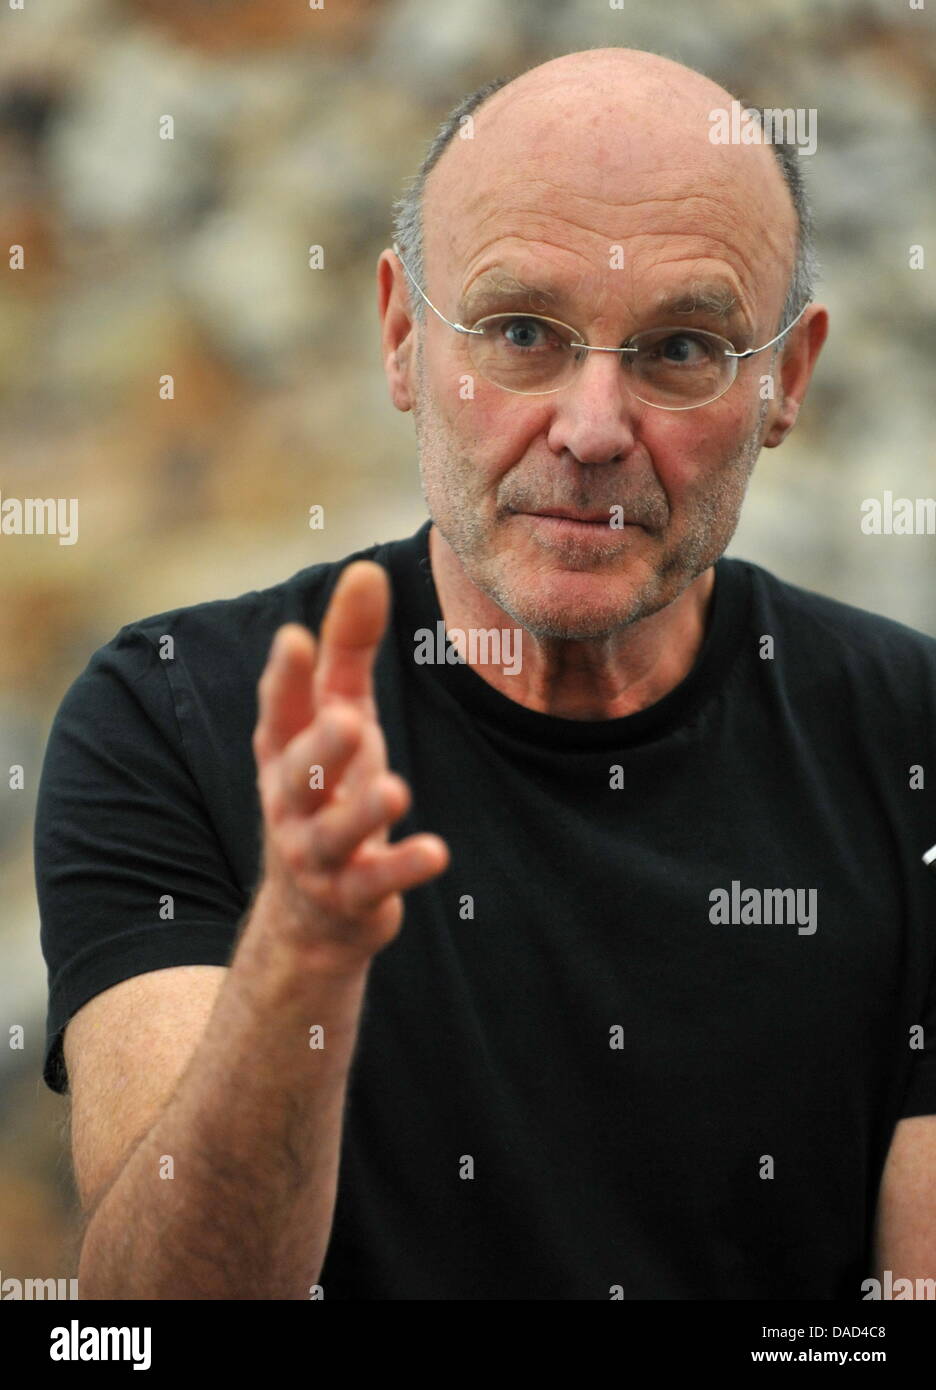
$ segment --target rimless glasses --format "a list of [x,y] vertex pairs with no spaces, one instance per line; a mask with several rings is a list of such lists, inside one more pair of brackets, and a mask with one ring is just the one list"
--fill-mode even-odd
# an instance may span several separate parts
[[479,376],[501,389],[520,394],[536,395],[556,392],[568,384],[588,351],[617,352],[628,369],[631,391],[641,402],[665,410],[685,410],[710,403],[725,394],[737,376],[738,363],[772,346],[795,325],[811,301],[807,303],[782,331],[762,346],[738,353],[729,340],[710,332],[688,327],[665,326],[635,333],[621,347],[604,347],[588,344],[577,330],[553,318],[516,312],[487,315],[470,327],[450,321],[437,309],[413,277],[395,242],[392,247],[417,291],[441,320],[467,338],[468,355]]

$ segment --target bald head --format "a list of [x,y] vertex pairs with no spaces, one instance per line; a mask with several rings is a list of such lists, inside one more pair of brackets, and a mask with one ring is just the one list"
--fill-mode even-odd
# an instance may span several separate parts
[[[511,81],[496,78],[459,103],[441,127],[410,193],[395,205],[397,238],[419,283],[438,286],[437,269],[467,252],[467,226],[472,224],[476,240],[510,232],[510,218],[522,219],[521,233],[537,228],[554,235],[560,230],[550,212],[561,202],[569,224],[589,223],[607,264],[609,245],[621,245],[629,211],[644,206],[644,242],[631,241],[632,273],[637,274],[653,239],[692,227],[709,232],[709,245],[730,239],[736,225],[749,233],[734,252],[736,262],[750,255],[758,284],[773,275],[777,280],[776,313],[768,338],[810,298],[814,270],[810,218],[795,150],[783,146],[713,144],[711,111],[730,109],[733,95],[704,75],[660,55],[622,47],[567,54],[526,71]],[[692,256],[692,247],[683,239],[680,254]],[[422,321],[422,303],[417,298],[414,317]]]
[[721,287],[739,301],[751,331],[768,328],[780,310],[796,253],[796,217],[777,164],[767,145],[713,144],[710,111],[730,108],[731,94],[702,75],[657,55],[626,49],[604,49],[566,55],[528,71],[492,95],[477,111],[471,138],[453,140],[428,178],[424,206],[425,269],[432,284],[434,272],[455,264],[464,268],[466,288],[494,250],[532,252],[534,260],[543,244],[554,249],[557,270],[568,272],[570,301],[586,266],[608,266],[612,247],[620,247],[618,267],[635,310],[652,310],[641,290],[653,278],[655,292],[665,295],[674,276],[687,290],[697,283]]

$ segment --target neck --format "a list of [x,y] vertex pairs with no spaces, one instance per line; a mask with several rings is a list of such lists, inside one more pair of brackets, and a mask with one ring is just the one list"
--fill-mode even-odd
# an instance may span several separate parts
[[712,565],[661,609],[615,632],[587,640],[540,638],[523,628],[469,578],[457,556],[433,524],[429,533],[429,556],[446,631],[512,631],[511,651],[488,649],[479,662],[477,645],[454,638],[464,660],[485,680],[504,695],[531,710],[567,719],[604,720],[627,716],[658,702],[687,676],[697,659],[706,635],[716,574]]

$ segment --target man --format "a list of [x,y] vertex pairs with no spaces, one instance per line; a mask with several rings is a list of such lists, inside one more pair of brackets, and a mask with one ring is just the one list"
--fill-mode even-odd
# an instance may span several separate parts
[[74,1162],[85,1216],[79,1280],[82,1297],[555,1299],[862,1298],[862,1281],[884,1271],[913,1280],[936,1274],[936,1011],[932,989],[936,885],[920,858],[936,838],[932,801],[910,766],[934,767],[936,643],[915,631],[783,583],[756,565],[724,558],[759,448],[778,446],[793,426],[828,327],[825,309],[810,303],[808,217],[794,166],[767,145],[716,145],[709,116],[732,98],[701,75],[653,54],[617,49],[570,54],[477,93],[456,110],[424,166],[421,221],[405,199],[378,272],[384,362],[394,405],[414,412],[429,520],[414,536],[309,569],[274,588],[129,624],[93,658],[62,704],[46,757],[37,828],[37,866],[50,985],[48,1084],[71,1091]]

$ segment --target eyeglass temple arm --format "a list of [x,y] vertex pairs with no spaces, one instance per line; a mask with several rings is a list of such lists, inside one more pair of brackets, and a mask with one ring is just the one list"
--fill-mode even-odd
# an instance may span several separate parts
[[393,249],[411,282],[428,305],[444,322],[458,331],[465,334],[477,334],[483,337],[483,331],[468,328],[458,323],[454,323],[446,318],[431,301],[419,285],[407,266],[401,255],[397,244],[393,242]]
[[785,328],[773,338],[766,343],[757,348],[738,353],[726,351],[725,355],[731,356],[739,359],[743,359],[762,351],[777,341],[787,333],[796,323],[812,302],[812,300],[807,300],[807,302],[798,313]]

